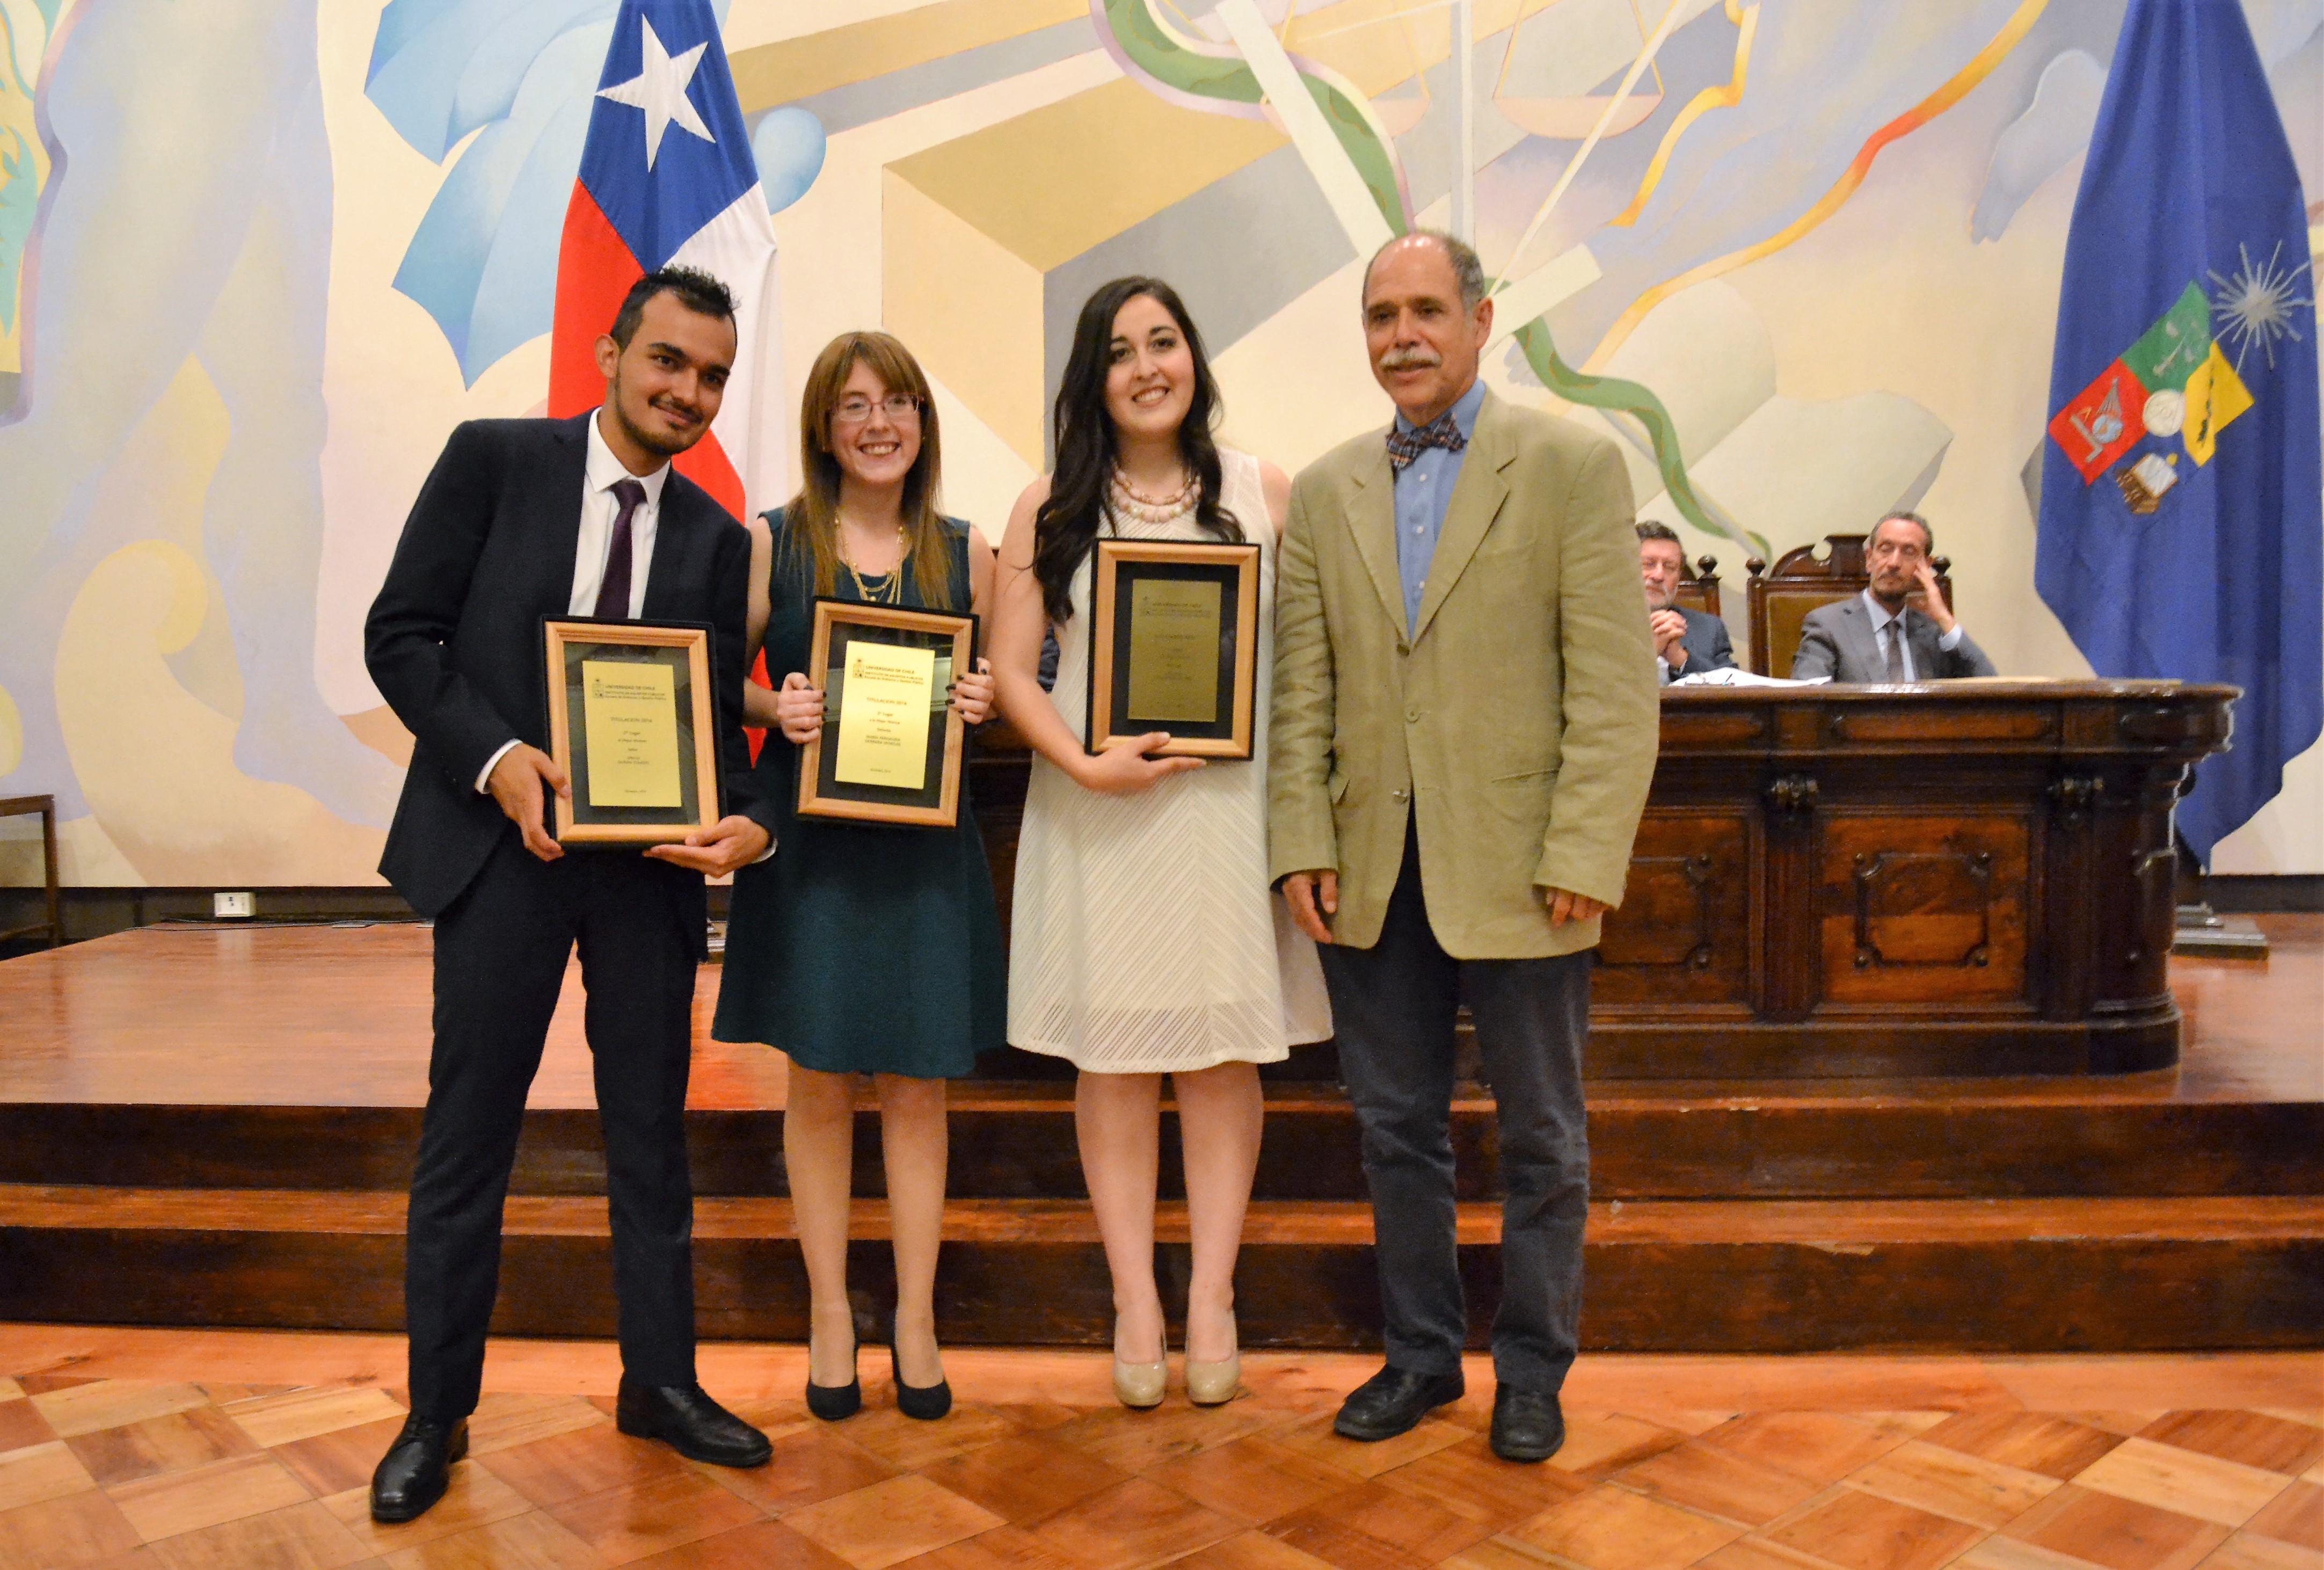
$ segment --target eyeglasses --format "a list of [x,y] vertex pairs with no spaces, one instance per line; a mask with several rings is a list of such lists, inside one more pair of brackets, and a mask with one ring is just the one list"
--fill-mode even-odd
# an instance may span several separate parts
[[[861,395],[853,395],[843,400],[834,411],[833,418],[836,423],[845,425],[861,424],[870,419],[874,407],[873,402]],[[899,421],[917,418],[920,407],[918,399],[907,394],[891,393],[876,405],[890,420]]]

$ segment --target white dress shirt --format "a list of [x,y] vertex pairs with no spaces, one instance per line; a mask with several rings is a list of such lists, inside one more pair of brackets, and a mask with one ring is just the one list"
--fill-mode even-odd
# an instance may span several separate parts
[[611,538],[621,503],[612,489],[622,480],[634,478],[645,490],[645,499],[632,513],[631,596],[624,614],[632,620],[641,615],[658,523],[659,496],[669,473],[668,462],[646,476],[632,476],[612,452],[599,429],[598,416],[587,422],[587,452],[576,559],[568,605],[569,614],[593,615],[606,568]]
[[[586,423],[586,455],[577,541],[568,603],[568,614],[592,616],[605,573],[611,539],[621,503],[612,489],[622,480],[633,478],[644,488],[645,497],[631,516],[632,571],[630,601],[624,614],[633,620],[642,614],[658,524],[659,499],[669,469],[667,463],[646,476],[632,476],[607,445],[595,414]],[[493,768],[519,743],[512,739],[492,754],[476,778],[475,790],[484,794]]]
[[[1887,639],[1892,635],[1899,640],[1904,681],[1916,681],[1918,677],[1902,610],[1892,615],[1873,595],[1868,587],[1860,594],[1871,623],[1876,646],[1885,665],[1887,650]],[[1938,642],[1941,650],[1950,652],[1958,647],[1965,633],[1961,625],[1957,619],[1952,627],[1940,635]],[[1894,635],[1885,630],[1892,621],[1897,624]]]

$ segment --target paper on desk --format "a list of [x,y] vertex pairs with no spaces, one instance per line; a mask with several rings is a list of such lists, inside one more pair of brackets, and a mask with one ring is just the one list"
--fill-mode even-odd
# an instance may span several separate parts
[[1674,679],[1668,685],[1674,687],[1801,687],[1830,684],[1829,677],[1796,679],[1775,678],[1762,675],[1741,669],[1729,667],[1692,673]]

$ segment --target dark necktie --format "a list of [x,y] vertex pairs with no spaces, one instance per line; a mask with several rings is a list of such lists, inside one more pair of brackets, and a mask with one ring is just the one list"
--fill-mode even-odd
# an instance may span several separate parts
[[611,538],[602,582],[593,614],[600,619],[629,619],[632,577],[632,517],[637,508],[645,501],[645,489],[636,479],[625,477],[611,487],[620,504]]
[[1426,425],[1408,431],[1392,426],[1385,439],[1393,472],[1398,474],[1429,448],[1440,448],[1458,453],[1465,448],[1467,442],[1449,410]]
[[1891,683],[1904,683],[1907,679],[1904,658],[1903,642],[1904,623],[1900,614],[1887,623],[1886,630],[1886,679]]

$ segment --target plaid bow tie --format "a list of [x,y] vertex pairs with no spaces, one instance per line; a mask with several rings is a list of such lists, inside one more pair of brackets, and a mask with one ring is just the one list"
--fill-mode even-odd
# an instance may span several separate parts
[[1425,426],[1407,431],[1392,426],[1385,439],[1393,473],[1399,473],[1429,448],[1434,447],[1455,452],[1464,449],[1468,439],[1460,430],[1451,412],[1447,411]]

